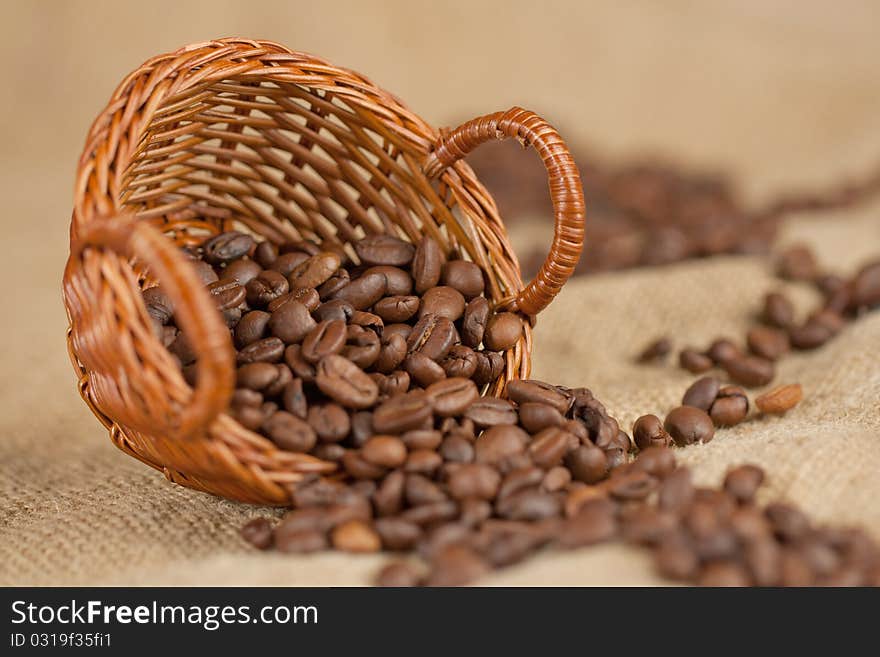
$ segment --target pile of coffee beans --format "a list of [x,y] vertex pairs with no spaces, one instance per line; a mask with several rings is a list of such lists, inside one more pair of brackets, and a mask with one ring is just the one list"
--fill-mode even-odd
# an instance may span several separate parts
[[[446,415],[479,395],[479,388],[499,378],[505,366],[501,352],[514,346],[523,332],[520,315],[493,311],[484,293],[484,273],[478,265],[462,259],[447,259],[434,239],[425,236],[417,246],[389,235],[372,235],[353,244],[358,265],[341,251],[326,251],[309,242],[288,243],[279,248],[238,231],[216,235],[188,253],[229,327],[237,353],[237,384],[230,413],[245,427],[263,434],[284,450],[309,453],[340,465],[355,476],[369,464],[357,452],[373,434],[397,433],[401,422],[409,429],[427,428],[435,401]],[[175,326],[171,301],[159,286],[142,292],[156,330],[191,382],[195,374],[195,354],[185,334]],[[391,406],[385,402],[411,391]]]
[[[873,172],[859,180],[843,180],[822,190],[784,194],[758,208],[748,208],[730,177],[717,172],[687,170],[669,161],[633,161],[614,164],[581,149],[574,154],[581,171],[585,195],[590,201],[590,220],[586,228],[585,250],[577,269],[578,274],[643,266],[659,265],[724,253],[767,253],[772,246],[782,220],[795,213],[817,212],[851,207],[880,193],[880,174]],[[497,201],[507,224],[550,215],[546,173],[538,160],[524,155],[515,143],[498,143],[484,146],[469,155],[468,160]],[[525,276],[532,277],[543,261],[546,252],[537,247],[520,258]]]

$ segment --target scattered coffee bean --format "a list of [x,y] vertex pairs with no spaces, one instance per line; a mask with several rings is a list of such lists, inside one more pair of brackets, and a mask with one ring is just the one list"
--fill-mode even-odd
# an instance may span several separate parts
[[773,362],[757,356],[743,356],[727,361],[724,365],[724,369],[734,382],[749,388],[762,386],[771,382],[775,375],[775,368]]
[[709,414],[715,425],[720,427],[733,426],[741,422],[746,418],[749,408],[749,400],[744,390],[737,386],[725,386],[720,389],[716,398],[709,409]]
[[706,376],[699,379],[690,386],[686,391],[682,399],[682,405],[695,407],[708,412],[716,398],[720,388],[720,384],[717,378],[712,376]]
[[762,413],[778,414],[784,413],[799,404],[803,397],[803,392],[801,384],[787,384],[773,389],[757,397],[754,402]]
[[758,466],[747,464],[735,468],[729,471],[726,476],[723,484],[724,490],[742,504],[750,503],[753,499],[756,492],[764,480],[764,471]]
[[789,299],[780,293],[770,293],[765,296],[763,314],[764,321],[771,326],[782,329],[789,329],[793,327],[794,323],[794,308]]
[[241,530],[242,537],[251,544],[258,549],[263,550],[269,549],[274,544],[274,539],[272,523],[267,518],[256,518],[243,526]]
[[688,348],[681,351],[679,357],[680,366],[692,373],[696,374],[705,372],[713,368],[713,363],[710,358],[694,349]]
[[669,338],[664,336],[657,339],[648,344],[636,357],[636,362],[647,363],[662,360],[672,351],[672,342]]
[[756,355],[771,361],[777,360],[789,351],[789,338],[787,333],[783,330],[762,326],[755,326],[747,333],[747,343],[751,351]]
[[681,406],[670,411],[665,420],[664,427],[678,447],[699,443],[709,443],[714,436],[715,429],[710,417],[705,411],[689,406]]

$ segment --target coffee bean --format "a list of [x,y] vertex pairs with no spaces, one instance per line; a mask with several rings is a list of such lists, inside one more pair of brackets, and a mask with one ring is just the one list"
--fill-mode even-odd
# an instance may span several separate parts
[[334,320],[339,320],[345,323],[351,318],[354,312],[353,306],[346,301],[338,299],[323,302],[313,313],[313,317],[319,322]]
[[735,468],[729,471],[724,480],[724,490],[742,504],[746,504],[752,501],[757,490],[764,481],[764,471],[759,467],[754,465],[746,464]]
[[174,311],[173,303],[170,297],[160,287],[157,286],[145,289],[142,293],[142,297],[148,313],[152,317],[163,325],[167,324],[172,318]]
[[257,341],[264,337],[266,331],[266,327],[271,316],[269,313],[258,310],[254,310],[244,314],[234,329],[234,333],[236,346],[240,349]]
[[712,360],[707,356],[698,352],[694,349],[688,348],[682,350],[679,355],[680,366],[692,373],[698,374],[710,370],[713,366]]
[[419,297],[415,296],[390,296],[382,299],[375,304],[374,311],[386,322],[404,322],[410,319],[418,310],[420,303]]
[[528,521],[532,522],[559,515],[562,511],[562,506],[558,497],[554,495],[535,488],[529,488],[517,492],[501,499],[496,503],[496,510],[501,517],[511,520]]
[[426,477],[416,474],[410,474],[406,476],[404,489],[404,493],[407,503],[411,506],[429,505],[446,501],[447,497],[439,486]]
[[316,530],[306,530],[295,532],[289,532],[281,530],[281,525],[275,535],[275,546],[280,552],[289,553],[311,553],[327,549],[328,543],[326,536],[323,532]]
[[716,426],[733,426],[744,420],[748,414],[749,406],[749,400],[744,390],[737,386],[725,386],[720,389],[717,397],[709,410],[709,415]]
[[382,587],[412,587],[419,585],[420,577],[418,571],[410,564],[403,562],[395,562],[387,565],[381,569],[376,579],[376,585]]
[[252,260],[239,259],[229,263],[223,270],[224,278],[228,278],[236,280],[241,286],[245,286],[249,281],[257,277],[264,269],[256,262]]
[[432,406],[430,400],[424,392],[416,390],[390,399],[381,404],[373,414],[372,421],[374,431],[384,434],[397,434],[412,430],[419,429],[432,418]]
[[463,343],[468,346],[475,349],[482,343],[484,337],[485,329],[489,319],[490,311],[490,307],[488,301],[483,297],[475,297],[468,302],[465,308],[461,324],[461,338]]
[[755,326],[747,333],[747,343],[751,351],[758,356],[770,360],[777,360],[788,352],[790,348],[788,334],[783,330],[762,326]]
[[289,300],[274,312],[268,322],[267,326],[270,333],[288,344],[301,342],[316,325],[309,312],[303,304],[295,300]]
[[668,414],[664,423],[664,427],[677,445],[682,446],[698,443],[707,443],[713,439],[715,431],[711,418],[702,410],[689,406],[681,406],[674,409]]
[[293,268],[288,276],[289,285],[291,289],[316,288],[326,282],[341,266],[341,257],[336,253],[324,251],[314,255]]
[[473,377],[474,382],[480,386],[492,383],[500,377],[505,367],[505,362],[503,357],[496,352],[475,352],[477,359],[477,367]]
[[662,479],[670,475],[675,471],[676,465],[675,456],[672,449],[665,446],[649,446],[639,453],[638,457],[634,463],[633,468],[644,471],[657,478]]
[[717,378],[712,376],[705,376],[694,382],[686,391],[682,399],[682,405],[695,407],[707,412],[715,400],[720,388],[720,384]]
[[270,337],[252,342],[237,352],[237,363],[242,364],[260,362],[276,363],[282,359],[284,353],[285,347],[284,343],[279,339],[275,337]]
[[826,326],[819,322],[812,321],[808,321],[801,326],[793,328],[789,330],[789,338],[792,346],[801,350],[808,350],[817,348],[825,344],[833,335],[830,329]]
[[308,408],[307,417],[308,423],[315,431],[320,440],[326,442],[339,442],[347,437],[351,429],[351,423],[349,414],[343,407],[337,404],[330,403],[328,404],[314,404]]
[[429,289],[422,295],[418,315],[420,319],[428,315],[445,318],[452,322],[458,320],[463,314],[465,307],[465,300],[461,293],[452,287],[444,286],[438,286]]
[[447,376],[450,377],[470,378],[475,374],[477,366],[477,357],[474,351],[469,347],[462,345],[453,345],[447,355],[440,364]]
[[237,386],[254,390],[259,391],[263,390],[275,381],[278,377],[278,371],[274,365],[266,362],[254,362],[239,367],[237,371]]
[[658,488],[658,480],[643,470],[632,469],[621,475],[612,476],[607,482],[606,486],[609,493],[612,497],[621,500],[641,500],[645,498]]
[[379,551],[381,547],[381,541],[379,535],[365,522],[358,520],[350,520],[334,528],[332,534],[332,541],[334,549],[355,553],[366,553]]
[[659,544],[668,535],[675,532],[678,526],[677,519],[673,514],[648,506],[638,506],[625,516],[622,531],[622,537],[629,542],[650,546]]
[[386,265],[380,265],[371,267],[365,271],[363,275],[381,275],[385,277],[386,283],[386,287],[385,294],[392,296],[406,296],[411,294],[413,289],[413,282],[412,278],[408,272],[400,268]]
[[253,248],[255,243],[252,237],[246,234],[235,231],[229,231],[215,236],[204,243],[203,248],[203,257],[208,264],[216,265],[228,262],[244,256]]
[[362,409],[373,405],[378,397],[378,386],[356,365],[342,356],[333,354],[325,357],[318,363],[315,381],[317,385],[323,393],[347,408]]
[[310,257],[307,253],[300,251],[294,251],[280,254],[266,269],[276,271],[283,276],[287,278],[295,268]]
[[562,414],[567,414],[570,404],[569,399],[559,391],[545,383],[533,380],[513,380],[508,383],[506,388],[507,396],[514,402],[521,405],[530,402],[549,404]]
[[530,437],[521,428],[511,425],[497,425],[489,428],[478,438],[475,444],[475,458],[477,462],[498,465],[505,459],[524,452]]
[[739,347],[731,340],[727,338],[719,338],[712,342],[705,355],[709,357],[716,365],[722,366],[728,360],[739,357],[742,353]]
[[795,314],[793,305],[782,293],[768,293],[765,297],[762,316],[764,321],[771,326],[782,329],[789,329],[793,327]]
[[852,285],[850,307],[853,311],[874,307],[880,304],[880,261],[875,261],[865,265],[861,268],[852,281]]
[[799,404],[803,397],[803,392],[801,384],[788,384],[773,389],[757,397],[755,402],[759,409],[763,413],[780,414],[784,413]]
[[368,463],[389,468],[395,468],[401,466],[405,462],[407,455],[407,450],[405,444],[398,438],[392,436],[378,435],[368,439],[361,449],[361,455]]
[[272,523],[267,518],[256,518],[243,526],[240,532],[242,537],[249,543],[258,549],[263,550],[269,549],[274,544]]
[[699,574],[698,583],[701,586],[712,587],[740,587],[749,586],[751,582],[746,571],[737,563],[726,561],[713,561],[704,566]]
[[457,335],[454,325],[448,318],[429,314],[422,317],[415,325],[407,340],[407,347],[410,354],[417,352],[434,361],[442,360],[450,351],[457,340]]
[[439,364],[421,352],[411,353],[404,361],[403,366],[404,370],[422,387],[427,387],[445,378],[445,372]]
[[260,307],[265,306],[273,300],[289,292],[289,285],[287,280],[283,275],[276,271],[270,270],[265,270],[256,277],[248,282],[245,287],[246,293],[246,299],[249,305],[253,307]]
[[426,580],[426,586],[460,586],[470,583],[486,574],[489,569],[488,565],[471,549],[462,545],[451,545],[438,552],[432,560],[431,565],[431,571]]
[[382,478],[387,472],[386,468],[369,463],[356,451],[349,450],[344,455],[342,459],[342,465],[347,473],[356,479],[362,479],[373,480]]
[[408,265],[413,259],[415,248],[412,244],[390,235],[384,234],[378,234],[369,236],[354,243],[355,251],[362,262],[371,265],[379,265],[402,266]]
[[519,406],[518,410],[519,420],[522,426],[530,433],[535,434],[549,427],[555,427],[563,424],[564,418],[558,410],[549,404],[531,402],[527,402]]
[[370,368],[378,359],[381,352],[381,341],[377,334],[371,330],[365,329],[357,325],[352,324],[346,328],[346,342],[341,351],[341,355],[363,370]]
[[484,289],[484,282],[482,269],[474,263],[461,260],[454,260],[445,263],[442,268],[441,278],[442,284],[457,289],[467,300],[482,295]]
[[287,347],[284,353],[284,360],[294,373],[305,382],[310,383],[314,381],[316,376],[316,369],[314,365],[303,358],[301,352],[301,345],[295,344]]
[[278,411],[265,421],[263,427],[271,440],[283,449],[295,452],[307,452],[315,446],[317,439],[315,432],[307,423],[292,414],[285,411]]
[[208,285],[208,290],[217,306],[220,310],[227,310],[235,308],[242,304],[245,300],[246,294],[245,289],[235,278],[224,278]]
[[501,475],[493,468],[484,464],[466,463],[456,470],[449,480],[449,491],[454,498],[461,500],[472,498],[490,500],[494,498],[499,488],[501,481]]
[[[633,437],[637,447],[641,450],[645,450],[657,446],[669,446],[672,442],[671,438],[664,428],[660,419],[653,415],[645,415],[637,419],[633,426]],[[685,397],[687,400],[687,393]]]
[[565,489],[572,480],[570,471],[565,467],[561,466],[557,466],[549,469],[542,480],[541,485],[542,490],[550,492],[561,491]]
[[645,363],[659,361],[665,358],[672,350],[672,342],[668,337],[664,336],[657,339],[648,344],[636,357],[636,362]]
[[686,538],[680,534],[674,532],[662,538],[655,553],[655,564],[659,573],[665,577],[676,580],[690,580],[696,577],[699,569],[699,558]]
[[375,521],[374,526],[381,539],[383,547],[390,550],[399,551],[412,549],[423,536],[423,532],[419,525],[399,518],[380,518]]
[[475,450],[471,441],[459,435],[452,435],[444,439],[440,448],[440,453],[444,461],[451,463],[469,463],[473,461],[475,456]]
[[535,435],[527,450],[533,461],[537,466],[545,470],[559,465],[573,443],[577,445],[577,440],[573,435],[558,427],[548,427]]
[[193,260],[189,261],[195,272],[197,277],[203,284],[207,285],[218,280],[218,276],[211,265],[206,262],[199,260]]
[[761,540],[748,543],[744,550],[744,561],[755,584],[763,587],[778,586],[782,576],[782,566],[781,562],[782,552],[779,546],[772,540]]
[[826,308],[812,313],[807,320],[807,324],[817,324],[827,329],[832,336],[836,335],[845,328],[846,323],[839,313],[833,311]]
[[771,361],[755,356],[743,356],[738,358],[727,361],[724,365],[725,370],[733,381],[746,387],[757,387],[765,385],[771,382],[775,375],[775,366]]
[[517,414],[512,404],[506,400],[489,397],[484,397],[472,402],[464,414],[465,417],[473,421],[477,426],[482,428],[499,425],[511,425],[516,424],[517,418]]
[[311,329],[305,337],[302,343],[301,354],[304,359],[312,363],[316,363],[326,356],[339,353],[345,344],[347,333],[344,321],[337,319],[321,321]]
[[658,493],[658,506],[662,509],[678,514],[683,514],[691,505],[695,497],[695,492],[690,471],[686,468],[678,468],[662,480]]
[[780,539],[789,542],[794,542],[806,535],[810,528],[809,520],[801,511],[792,506],[782,503],[772,503],[765,508],[765,515],[770,522],[774,532]]
[[[366,273],[358,278],[351,280],[340,287],[329,295],[332,299],[345,301],[357,310],[365,310],[382,298],[386,291],[387,285],[387,279],[383,274],[376,272],[368,274]],[[328,282],[334,281],[332,277]]]
[[433,450],[438,448],[443,440],[443,436],[440,431],[432,430],[416,430],[408,431],[400,436],[409,450]]
[[573,548],[600,543],[614,538],[617,533],[617,524],[614,514],[614,506],[604,499],[595,499],[584,503],[576,514],[566,519],[560,528],[556,539],[560,546],[567,548]]
[[461,414],[479,398],[479,392],[472,381],[462,378],[449,378],[435,382],[427,387],[426,392],[433,406],[434,412],[441,417],[448,417]]
[[582,445],[566,455],[565,462],[575,480],[590,484],[596,483],[605,478],[608,470],[608,462],[605,453],[599,448],[592,445]]
[[428,236],[424,236],[415,251],[412,266],[413,275],[415,283],[415,289],[418,294],[422,294],[437,285],[440,279],[443,260],[443,255],[436,241]]
[[264,269],[268,269],[275,261],[278,257],[278,251],[274,244],[267,241],[263,241],[257,244],[254,250],[253,257]]
[[486,348],[496,351],[502,351],[513,348],[522,334],[522,321],[519,316],[513,313],[501,312],[491,316],[488,320],[483,338]]
[[795,245],[788,248],[780,254],[777,264],[777,273],[780,277],[791,280],[803,280],[807,281],[815,279],[819,273],[818,263],[812,251],[806,245]]

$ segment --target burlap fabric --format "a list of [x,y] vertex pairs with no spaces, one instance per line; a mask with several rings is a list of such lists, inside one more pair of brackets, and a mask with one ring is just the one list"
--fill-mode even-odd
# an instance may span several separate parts
[[[29,289],[11,293],[10,307],[28,302],[29,311],[16,310],[18,333],[3,336],[5,354],[0,389],[6,403],[0,426],[0,584],[313,585],[364,585],[383,558],[327,554],[305,557],[255,553],[238,538],[237,529],[248,518],[273,511],[226,501],[171,485],[158,473],[117,451],[77,396],[63,345],[63,323],[54,280],[27,266],[33,252],[8,255],[28,276]],[[765,291],[780,287],[761,258],[728,257],[661,268],[609,274],[573,281],[539,320],[534,359],[534,376],[562,384],[589,386],[626,428],[642,412],[663,413],[675,404],[693,377],[672,366],[636,366],[631,357],[647,340],[664,333],[680,344],[703,345],[716,335],[742,336]],[[763,497],[795,500],[822,522],[862,523],[880,538],[880,450],[878,444],[880,385],[880,312],[852,324],[837,340],[816,352],[789,356],[779,369],[778,381],[800,381],[805,387],[805,403],[784,418],[753,420],[733,429],[720,430],[711,444],[679,450],[680,459],[694,466],[698,481],[716,484],[730,465],[747,461],[763,465],[770,477]],[[659,584],[644,553],[615,545],[569,553],[548,552],[524,564],[486,579],[485,584]],[[852,215],[795,222],[785,239],[804,238],[817,246],[822,261],[848,270],[880,247],[880,206]],[[804,286],[786,285],[803,312],[815,302],[815,294]]]

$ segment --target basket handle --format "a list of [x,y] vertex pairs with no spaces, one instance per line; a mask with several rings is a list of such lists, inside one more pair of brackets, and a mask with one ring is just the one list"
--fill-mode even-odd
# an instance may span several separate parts
[[505,112],[497,112],[473,119],[441,135],[425,162],[424,171],[429,178],[436,177],[445,169],[464,157],[477,146],[493,139],[516,138],[525,146],[533,145],[541,158],[548,173],[551,198],[555,215],[554,238],[548,255],[535,278],[509,303],[508,308],[533,317],[550,303],[573,273],[583,249],[585,208],[582,186],[579,171],[569,150],[557,131],[543,119],[531,111],[514,107]]
[[146,266],[172,300],[176,319],[196,353],[197,380],[192,396],[173,426],[176,435],[187,438],[207,429],[217,416],[226,410],[234,388],[234,358],[228,331],[205,288],[172,241],[146,222],[133,220],[128,217],[112,217],[93,220],[80,227],[72,241],[71,260],[79,259],[86,248],[106,248],[129,259],[135,258]]

